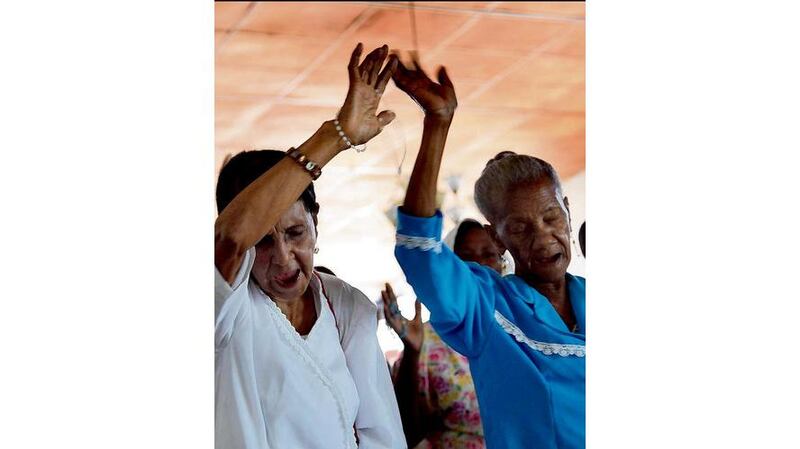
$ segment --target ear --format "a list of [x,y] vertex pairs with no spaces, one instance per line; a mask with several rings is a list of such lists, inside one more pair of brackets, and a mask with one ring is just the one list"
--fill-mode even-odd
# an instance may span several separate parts
[[315,206],[314,209],[311,213],[312,220],[314,225],[315,237],[318,237],[318,218],[319,204],[315,202]]
[[568,222],[570,234],[572,232],[571,221],[571,213],[570,211],[568,198],[569,197],[565,196],[563,198],[563,202],[566,208],[567,213],[568,217]]
[[498,235],[494,226],[490,224],[485,224],[487,225],[482,225],[487,232],[492,240],[499,250],[501,255],[505,253],[507,249],[500,239]]
[[315,240],[317,239],[319,234],[318,231],[318,219],[316,214],[315,214],[311,217],[313,218],[314,230],[315,236]]

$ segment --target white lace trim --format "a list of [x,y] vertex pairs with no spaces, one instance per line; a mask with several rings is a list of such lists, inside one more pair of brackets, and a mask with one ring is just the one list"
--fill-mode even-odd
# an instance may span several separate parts
[[308,366],[316,376],[329,391],[332,395],[338,407],[340,422],[342,426],[344,436],[342,441],[344,449],[357,449],[357,445],[353,431],[353,427],[347,424],[346,413],[344,404],[344,400],[339,390],[331,379],[331,376],[313,353],[304,349],[305,342],[302,338],[294,329],[289,321],[273,301],[268,296],[261,294],[267,305],[268,310],[283,338]]
[[396,236],[396,244],[407,249],[419,249],[423,251],[429,251],[433,250],[434,253],[439,254],[442,250],[442,242],[430,237],[426,237],[410,236],[398,233]]
[[546,355],[558,355],[564,357],[572,356],[581,357],[585,357],[585,346],[572,344],[546,343],[536,341],[529,338],[515,325],[498,311],[495,311],[495,319],[506,332],[514,337],[519,342],[527,345],[533,349],[541,352]]

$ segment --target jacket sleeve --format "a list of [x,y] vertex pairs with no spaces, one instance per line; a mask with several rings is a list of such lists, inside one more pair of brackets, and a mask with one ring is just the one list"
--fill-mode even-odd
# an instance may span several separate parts
[[477,356],[483,349],[493,318],[495,295],[495,285],[500,277],[490,269],[471,262],[467,264],[441,243],[442,215],[438,210],[433,217],[426,218],[410,216],[398,210],[398,226],[396,240],[395,255],[406,277],[419,299],[430,310],[430,322],[442,339],[462,355]]

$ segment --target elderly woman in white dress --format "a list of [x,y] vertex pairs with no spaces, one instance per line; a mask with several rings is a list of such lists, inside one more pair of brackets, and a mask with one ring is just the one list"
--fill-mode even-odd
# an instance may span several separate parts
[[347,97],[336,119],[326,122],[303,144],[286,152],[258,151],[240,153],[223,167],[217,185],[217,203],[220,213],[215,224],[215,394],[215,440],[217,449],[406,448],[405,441],[387,366],[376,338],[376,307],[358,290],[336,277],[313,271],[318,211],[312,180],[319,176],[324,165],[339,153],[369,140],[395,117],[389,110],[376,114],[379,100],[397,64],[392,56],[381,72],[389,50],[386,46],[373,50],[360,65],[361,43],[355,48],[348,67],[350,81]]

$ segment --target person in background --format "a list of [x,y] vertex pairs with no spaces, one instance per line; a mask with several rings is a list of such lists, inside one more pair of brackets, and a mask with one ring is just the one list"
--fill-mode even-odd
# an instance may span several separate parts
[[327,121],[303,144],[288,151],[245,151],[233,157],[221,170],[217,186],[218,217],[215,223],[215,437],[216,449],[302,449],[407,448],[389,374],[376,335],[376,307],[364,294],[338,278],[313,271],[319,209],[312,181],[321,175],[321,168],[339,153],[370,140],[395,118],[391,111],[377,112],[378,103],[396,64],[393,56],[381,71],[389,49],[385,46],[374,50],[359,64],[362,47],[360,43],[353,52],[348,66],[349,90],[336,120]]
[[569,205],[556,172],[550,164],[536,157],[506,153],[488,162],[475,186],[475,203],[489,223],[487,229],[501,251],[509,250],[515,262],[515,274],[502,277],[492,268],[465,262],[441,243],[442,215],[436,208],[437,181],[447,136],[457,105],[455,89],[445,69],[441,68],[434,83],[416,62],[407,68],[401,62],[393,77],[395,84],[424,109],[424,118],[421,144],[403,203],[398,212],[395,255],[409,283],[430,312],[430,323],[444,342],[468,358],[479,402],[486,446],[492,449],[576,449],[585,448],[585,279],[566,273],[571,257],[571,231]]
[[[398,361],[394,381],[396,394],[408,446],[420,449],[483,449],[485,444],[476,394],[467,358],[451,349],[436,333],[430,323],[422,323],[419,301],[415,301],[415,317],[410,322],[401,315],[397,306],[397,299],[390,285],[386,284],[382,296],[387,324],[400,336],[404,346],[402,356]],[[461,260],[487,266],[501,274],[503,268],[502,255],[484,227],[475,220],[467,219],[458,224],[444,240]]]

